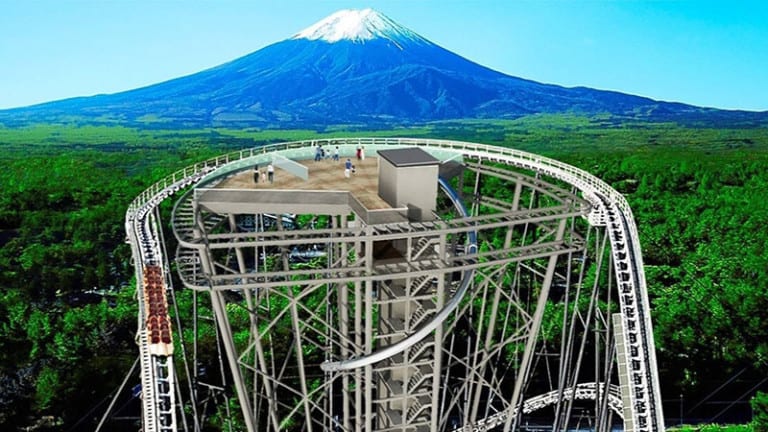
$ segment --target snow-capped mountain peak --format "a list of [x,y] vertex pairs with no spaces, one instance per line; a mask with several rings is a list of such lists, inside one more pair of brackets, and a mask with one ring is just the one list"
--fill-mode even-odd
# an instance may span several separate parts
[[349,40],[355,42],[362,42],[378,38],[388,39],[399,46],[404,42],[416,42],[423,43],[427,41],[414,32],[400,25],[385,15],[372,9],[355,10],[349,9],[339,11],[310,26],[293,36],[292,39],[298,39],[321,40],[332,43],[342,40]]

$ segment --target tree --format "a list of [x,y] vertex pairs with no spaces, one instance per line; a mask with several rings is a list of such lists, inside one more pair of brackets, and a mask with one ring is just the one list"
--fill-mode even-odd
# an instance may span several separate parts
[[751,399],[750,403],[753,413],[752,426],[755,432],[768,432],[768,393],[760,392],[758,391],[755,396]]

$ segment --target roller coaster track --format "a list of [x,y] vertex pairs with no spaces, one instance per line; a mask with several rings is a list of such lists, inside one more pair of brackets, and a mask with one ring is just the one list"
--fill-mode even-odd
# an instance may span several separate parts
[[[362,357],[341,361],[324,363],[320,367],[326,371],[334,371],[355,369],[378,362],[396,355],[415,345],[426,337],[440,325],[456,308],[469,287],[475,270],[470,268],[464,272],[461,284],[456,293],[443,309],[434,316],[432,320],[422,326],[411,335],[400,341],[376,352]],[[453,203],[458,209],[461,217],[469,217],[469,213],[456,193],[443,178],[439,178],[439,185],[446,192]],[[474,254],[477,250],[477,237],[475,232],[470,231],[468,240],[467,253]]]
[[[136,277],[138,305],[139,304],[137,340],[140,352],[142,399],[142,414],[143,432],[173,432],[177,430],[174,394],[175,388],[175,376],[171,356],[154,353],[148,336],[147,319],[148,312],[142,300],[146,289],[144,285],[144,270],[146,265],[163,266],[163,246],[160,242],[153,214],[159,204],[174,193],[189,185],[196,183],[202,176],[211,171],[211,166],[194,166],[191,170],[183,170],[155,184],[136,198],[126,214],[126,229],[128,241],[131,245]],[[165,275],[167,268],[161,272]]]
[[[522,412],[527,414],[543,408],[557,403],[562,400],[596,400],[606,391],[604,383],[599,385],[592,383],[582,383],[573,388],[564,389],[563,391],[555,390],[541,395],[535,396],[524,401]],[[509,417],[515,417],[517,414],[517,409],[513,409],[511,413],[507,411],[500,411],[481,420],[474,425],[455,429],[454,432],[465,431],[488,430],[504,424]],[[608,407],[623,418],[623,405],[620,393],[620,389],[614,385],[610,385],[608,391]]]
[[[223,155],[176,172],[149,187],[132,202],[126,213],[126,232],[132,248],[139,300],[143,296],[143,267],[147,264],[161,266],[164,276],[169,269],[164,268],[163,249],[158,236],[154,213],[161,202],[185,188],[240,170],[272,152],[280,152],[291,157],[299,155],[311,158],[315,144],[362,146],[372,149],[418,146],[434,154],[460,155],[466,159],[504,164],[528,170],[560,180],[579,190],[592,207],[588,220],[594,226],[605,226],[610,239],[614,273],[619,285],[620,312],[614,316],[614,327],[617,331],[619,365],[626,365],[620,373],[620,391],[624,402],[622,408],[626,431],[663,431],[664,427],[648,297],[637,229],[631,210],[625,198],[603,181],[585,171],[552,159],[517,150],[473,143],[427,139],[393,138],[344,138],[329,140],[310,140],[269,145]],[[146,311],[140,300],[137,340],[141,354],[143,405],[143,431],[176,431],[176,417],[173,394],[175,388],[172,357],[151,353],[146,331]],[[482,431],[499,426],[518,413],[516,406],[457,430]],[[570,391],[542,395],[539,401],[587,397],[596,397],[598,387],[582,384]],[[610,388],[609,406],[617,411],[619,405],[615,389]],[[536,406],[538,396],[523,403],[523,412]],[[329,367],[360,367],[353,362]],[[419,338],[415,336],[406,343],[416,344]]]

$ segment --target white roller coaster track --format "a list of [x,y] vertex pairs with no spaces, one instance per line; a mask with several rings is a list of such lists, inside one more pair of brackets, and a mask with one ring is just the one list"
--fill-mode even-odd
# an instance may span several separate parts
[[[610,238],[615,273],[620,289],[620,307],[623,348],[629,375],[621,390],[629,399],[629,408],[624,403],[624,419],[628,431],[663,431],[664,427],[648,298],[637,229],[631,210],[625,198],[603,181],[587,172],[556,160],[517,150],[481,144],[445,140],[398,138],[341,138],[337,139],[299,141],[264,146],[223,155],[176,172],[149,187],[132,202],[126,214],[126,228],[132,248],[137,280],[137,289],[141,290],[142,264],[150,263],[162,266],[161,246],[150,221],[154,209],[164,200],[183,188],[211,178],[241,169],[258,160],[269,158],[269,153],[279,151],[285,155],[311,157],[315,144],[334,145],[365,146],[370,149],[418,146],[432,153],[445,152],[471,159],[501,163],[529,170],[564,181],[579,190],[594,207],[588,219],[593,226],[605,226]],[[142,355],[142,381],[144,385],[144,432],[176,430],[175,412],[171,408],[171,424],[167,426],[159,411],[167,379],[173,392],[173,376],[157,377],[164,368],[155,366],[158,362],[172,365],[171,359]],[[479,431],[500,425],[507,416],[516,414],[515,410],[498,413],[465,430]],[[148,352],[146,337],[141,337],[144,325],[144,311],[140,301],[138,342],[142,353]],[[153,378],[144,377],[149,373],[153,374]],[[415,338],[408,343],[419,342]]]
[[[135,199],[126,215],[126,232],[131,245],[136,277],[138,306],[139,305],[137,340],[140,352],[142,397],[142,412],[143,432],[173,432],[177,430],[174,393],[175,387],[172,358],[150,354],[146,325],[146,313],[143,300],[143,268],[145,264],[162,265],[162,249],[157,232],[157,228],[152,219],[153,210],[165,199],[179,190],[200,180],[202,176],[214,168],[201,167],[192,172],[183,171],[170,177],[171,182],[167,183],[168,178],[152,186]],[[164,275],[167,269],[163,269]]]
[[[527,399],[523,404],[523,413],[527,414],[543,408],[557,403],[562,400],[597,400],[601,394],[605,392],[605,386],[592,383],[582,383],[573,388],[569,388],[561,390],[554,390],[550,392]],[[454,432],[485,431],[504,424],[510,415],[510,411],[500,411],[479,421],[474,425],[460,428],[453,431]],[[623,405],[619,388],[610,384],[608,391],[608,405],[610,409],[623,419]],[[517,409],[514,409],[511,414],[513,418],[517,413]]]

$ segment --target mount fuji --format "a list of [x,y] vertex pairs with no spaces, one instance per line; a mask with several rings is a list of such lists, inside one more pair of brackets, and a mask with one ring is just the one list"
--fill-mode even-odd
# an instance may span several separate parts
[[229,62],[198,73],[137,89],[114,94],[68,99],[21,108],[0,111],[0,123],[8,126],[37,122],[80,121],[143,124],[149,119],[182,127],[231,126],[287,127],[338,124],[401,124],[463,118],[514,118],[537,113],[608,114],[638,119],[684,121],[710,121],[731,122],[765,120],[768,114],[739,111],[726,111],[658,101],[616,92],[544,84],[503,74],[480,65],[442,48],[372,9],[339,11],[286,39]]

